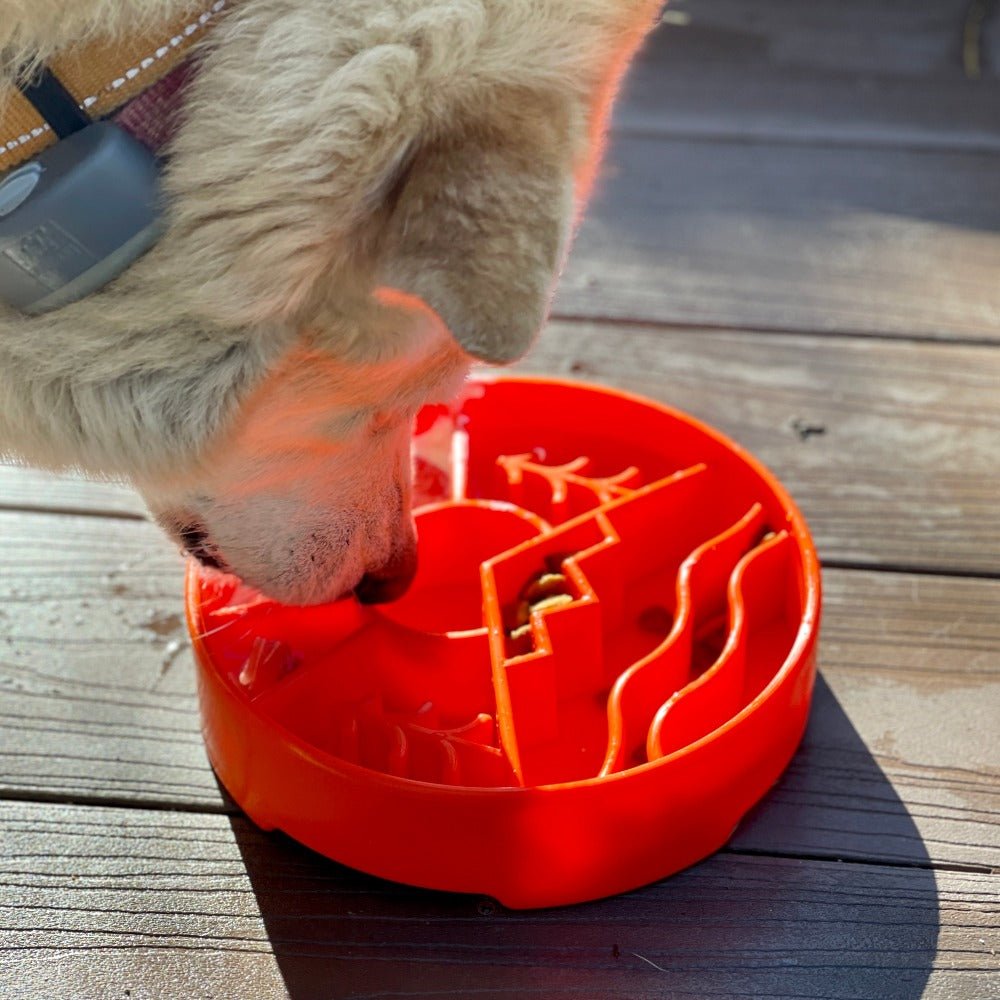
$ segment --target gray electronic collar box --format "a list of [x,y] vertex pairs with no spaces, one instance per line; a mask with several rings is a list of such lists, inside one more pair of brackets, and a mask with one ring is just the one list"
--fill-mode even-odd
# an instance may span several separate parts
[[111,122],[97,122],[61,139],[29,162],[0,178],[0,300],[29,315],[53,310],[99,289],[113,279],[156,242],[161,228],[159,169],[153,153]]

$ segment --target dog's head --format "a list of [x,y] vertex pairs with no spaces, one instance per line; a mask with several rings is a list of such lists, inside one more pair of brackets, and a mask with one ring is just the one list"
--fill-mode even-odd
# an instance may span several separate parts
[[[329,3],[324,0],[247,0],[231,7],[202,48],[164,176],[169,225],[159,244],[106,289],[39,318],[17,317],[0,307],[0,448],[34,463],[82,468],[127,477],[139,487],[159,523],[191,554],[289,602],[324,602],[357,587],[372,601],[393,597],[413,572],[409,447],[412,417],[422,405],[455,392],[472,357],[504,364],[523,354],[543,322],[580,198],[593,175],[604,121],[616,82],[659,0],[558,0],[512,5],[501,0]],[[20,34],[0,25],[0,39],[42,59],[63,40],[40,11],[86,7],[92,32],[111,11],[187,10],[187,0],[49,3],[15,5]],[[0,85],[11,71],[0,44]],[[120,32],[136,26],[122,12]]]
[[404,348],[393,350],[389,357],[365,361],[337,356],[324,347],[323,338],[304,336],[276,362],[243,401],[196,467],[179,476],[152,477],[138,484],[158,523],[190,554],[206,566],[233,573],[274,598],[295,604],[330,601],[353,589],[363,602],[389,601],[404,591],[416,570],[416,541],[411,513],[411,445],[414,416],[423,405],[455,397],[470,360],[435,317],[414,300],[395,293],[390,315],[414,328]]

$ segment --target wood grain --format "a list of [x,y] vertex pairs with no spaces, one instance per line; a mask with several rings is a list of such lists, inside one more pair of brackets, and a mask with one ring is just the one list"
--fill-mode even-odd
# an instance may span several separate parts
[[895,0],[875,4],[862,0],[804,6],[794,0],[765,0],[750,5],[737,0],[672,0],[657,31],[652,35],[631,72],[615,121],[618,130],[701,136],[736,136],[785,142],[998,150],[1000,146],[1000,124],[996,112],[1000,89],[996,25],[988,20],[982,40],[982,76],[974,81],[966,76],[962,55],[963,27],[972,5],[966,0],[941,0],[932,4]]
[[666,402],[717,426],[764,461],[782,480],[804,512],[824,559],[858,564],[1000,574],[1000,351],[988,348],[862,340],[656,329],[614,324],[553,323],[523,366],[525,370],[601,381]]
[[[989,738],[1000,712],[1000,582],[829,570],[820,662],[824,671],[806,741],[783,782],[738,832],[734,844],[743,850],[1000,868],[1000,769],[996,741]],[[0,513],[0,531],[8,542],[0,562],[0,690],[0,796],[178,806],[218,811],[232,809],[217,787],[202,750],[191,660],[182,618],[180,560],[149,523]]]
[[558,316],[609,318],[740,328],[996,341],[1000,336],[1000,177],[994,153],[887,148],[798,146],[733,139],[705,140],[621,135],[611,145],[595,198],[579,234],[555,304]]
[[90,513],[113,516],[139,518],[147,516],[144,505],[136,492],[124,484],[87,478],[73,473],[58,474],[0,461],[0,509],[15,510],[41,510],[53,512]]
[[1000,746],[995,738],[1000,711],[1000,582],[889,574],[827,571],[824,575],[825,604],[820,651],[821,668],[807,734],[799,753],[771,795],[746,818],[731,842],[736,848],[781,850],[803,855],[932,864],[944,861],[1000,871]]
[[16,803],[0,804],[0,889],[3,995],[8,997],[99,996],[327,997],[372,1000],[394,997],[565,997],[640,1000],[675,996],[860,998],[988,997],[999,968],[995,878],[977,874],[722,855],[662,883],[616,899],[567,909],[517,914],[470,897],[411,890],[347,871],[279,837],[262,835],[240,818]]
[[0,513],[0,537],[4,542],[0,565],[0,672],[2,688],[2,794],[34,794],[179,803],[217,809],[223,803],[204,754],[199,729],[189,645],[181,600],[183,561],[150,522]]

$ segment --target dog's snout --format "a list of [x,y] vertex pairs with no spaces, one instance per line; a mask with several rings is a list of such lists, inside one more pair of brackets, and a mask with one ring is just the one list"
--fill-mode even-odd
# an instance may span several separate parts
[[417,558],[416,547],[412,545],[377,571],[366,573],[355,589],[355,595],[362,604],[378,604],[391,602],[403,596],[412,582],[417,570]]

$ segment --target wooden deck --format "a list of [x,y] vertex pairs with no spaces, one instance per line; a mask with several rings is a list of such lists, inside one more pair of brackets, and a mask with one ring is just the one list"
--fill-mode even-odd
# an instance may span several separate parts
[[970,0],[690,1],[674,4],[633,75],[617,120],[601,190],[579,240],[547,335],[523,368],[608,382],[670,402],[716,424],[760,456],[787,484],[809,518],[825,562],[826,601],[819,684],[807,737],[786,776],[717,856],[676,877],[614,900],[549,912],[509,914],[487,900],[412,890],[354,873],[251,826],[218,788],[203,753],[180,595],[182,564],[126,489],[0,468],[0,997],[397,998],[628,1000],[697,997],[986,1000],[1000,997],[1000,12],[976,31]]

